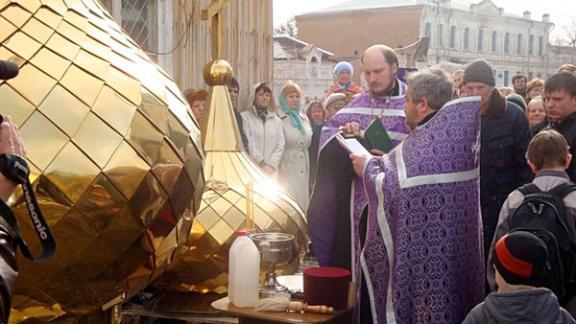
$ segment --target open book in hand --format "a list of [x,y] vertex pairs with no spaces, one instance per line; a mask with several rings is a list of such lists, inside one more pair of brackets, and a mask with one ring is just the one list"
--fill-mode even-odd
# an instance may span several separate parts
[[354,137],[346,138],[340,133],[335,137],[339,144],[349,153],[354,153],[362,155],[371,155],[371,153],[359,142],[357,138]]

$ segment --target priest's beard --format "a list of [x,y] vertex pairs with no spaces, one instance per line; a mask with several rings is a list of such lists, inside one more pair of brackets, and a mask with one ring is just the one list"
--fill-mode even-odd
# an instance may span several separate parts
[[390,86],[386,89],[377,93],[372,93],[374,97],[381,97],[392,96],[393,94],[391,93],[394,89],[396,85],[396,79],[393,74],[392,77],[393,80]]

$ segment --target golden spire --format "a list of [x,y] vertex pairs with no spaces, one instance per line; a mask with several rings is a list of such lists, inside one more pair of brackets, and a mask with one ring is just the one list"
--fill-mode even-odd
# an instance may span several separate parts
[[228,91],[226,86],[232,78],[232,69],[226,60],[216,60],[207,64],[204,69],[204,78],[206,83],[212,87],[208,100],[209,104],[201,120],[199,121],[200,125],[204,148],[205,152],[240,152],[243,148],[243,144],[240,136]]

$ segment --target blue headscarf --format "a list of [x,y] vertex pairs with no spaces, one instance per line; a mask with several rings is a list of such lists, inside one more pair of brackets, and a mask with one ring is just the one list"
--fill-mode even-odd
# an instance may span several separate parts
[[297,127],[300,131],[303,134],[307,134],[307,132],[306,128],[302,122],[302,119],[300,118],[301,108],[301,104],[298,105],[295,109],[291,109],[288,104],[285,97],[283,95],[279,95],[279,102],[281,110],[288,115],[293,126]]
[[[337,79],[339,74],[343,71],[349,71],[352,76],[353,74],[353,67],[349,62],[345,61],[340,61],[335,65],[334,70],[334,75]],[[343,90],[347,90],[349,86],[350,86],[352,82],[351,81],[345,84],[341,84],[337,82],[338,87]]]

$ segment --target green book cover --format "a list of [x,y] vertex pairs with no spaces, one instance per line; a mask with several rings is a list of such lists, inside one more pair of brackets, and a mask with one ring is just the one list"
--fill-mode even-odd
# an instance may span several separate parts
[[393,144],[387,132],[379,119],[374,119],[370,124],[364,131],[364,138],[369,150],[373,149],[377,149],[385,153],[387,153],[393,148]]

